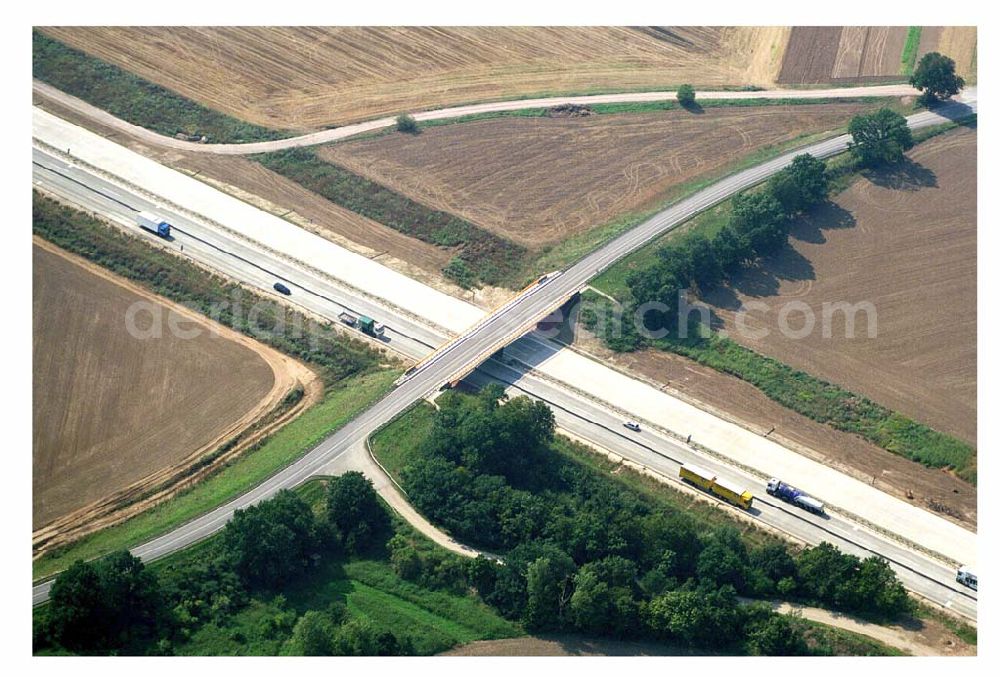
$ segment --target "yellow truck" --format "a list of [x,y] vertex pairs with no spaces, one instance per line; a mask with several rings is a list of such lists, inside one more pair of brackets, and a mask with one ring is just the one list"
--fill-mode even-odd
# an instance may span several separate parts
[[713,473],[689,464],[682,464],[678,475],[684,480],[732,504],[747,510],[751,508],[753,500],[753,494],[748,490],[725,480],[720,479]]

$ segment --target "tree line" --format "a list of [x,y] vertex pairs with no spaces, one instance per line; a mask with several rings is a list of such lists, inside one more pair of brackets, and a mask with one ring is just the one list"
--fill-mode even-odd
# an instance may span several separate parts
[[[519,621],[531,632],[566,631],[619,638],[638,637],[675,641],[706,649],[741,648],[752,653],[794,654],[807,652],[800,630],[790,621],[759,606],[741,604],[736,595],[792,598],[880,618],[893,618],[910,610],[910,600],[888,564],[878,557],[861,560],[826,543],[794,554],[783,543],[752,545],[732,526],[703,527],[681,510],[668,512],[596,471],[568,459],[554,449],[554,422],[548,406],[524,397],[507,400],[498,386],[488,386],[474,397],[449,393],[439,398],[431,433],[420,443],[401,474],[404,487],[416,508],[461,540],[500,554],[502,562],[482,556],[469,564],[467,578],[482,598],[506,617]],[[407,577],[409,564],[397,557],[399,575]]]
[[[326,490],[324,515],[317,516],[312,507],[295,492],[284,490],[271,499],[236,512],[218,537],[209,542],[206,553],[167,564],[155,573],[127,551],[119,551],[95,561],[78,561],[55,579],[47,607],[37,616],[34,641],[36,651],[48,647],[86,654],[170,654],[174,645],[190,637],[200,627],[210,622],[221,623],[248,604],[252,593],[274,593],[313,570],[322,559],[380,554],[393,533],[389,516],[369,481],[356,471],[331,480]],[[274,618],[271,623],[291,623],[290,653],[344,655],[395,655],[413,653],[407,634],[379,630],[363,619],[349,619],[343,604],[335,604],[326,610],[308,612],[299,618]]]

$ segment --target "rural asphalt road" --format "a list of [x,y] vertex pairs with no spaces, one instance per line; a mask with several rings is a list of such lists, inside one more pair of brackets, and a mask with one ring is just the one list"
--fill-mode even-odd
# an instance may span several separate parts
[[[475,363],[515,328],[531,325],[561,299],[581,288],[585,282],[615,261],[698,212],[776,172],[801,151],[824,157],[845,149],[847,138],[843,136],[803,149],[726,178],[661,213],[588,256],[561,275],[550,279],[534,293],[510,305],[505,312],[490,317],[453,345],[449,351],[417,372],[381,401],[293,464],[250,492],[161,537],[133,549],[136,555],[148,559],[158,558],[220,530],[234,510],[260,501],[280,489],[297,485],[320,470],[412,403]],[[840,535],[830,530],[830,524],[806,526],[812,517],[799,514],[782,505],[768,507],[767,500],[761,501],[759,518],[806,541],[840,540],[846,549],[881,553],[893,562],[909,588],[970,617],[975,617],[975,594],[955,585],[950,569],[845,520]],[[675,468],[654,466],[678,458],[682,446],[665,438],[656,445],[669,445],[669,453],[644,442],[645,455],[620,439],[619,420],[609,413],[603,426],[575,414],[562,416],[561,427],[670,477]],[[915,128],[941,123],[947,116],[956,117],[976,111],[974,101],[967,105],[954,104],[935,113],[922,113],[909,118]],[[585,405],[578,398],[563,391],[564,412],[576,412]],[[33,588],[33,599],[37,603],[47,598],[48,584]],[[756,495],[765,497],[759,479],[747,478]],[[36,181],[45,182],[46,169],[36,164]],[[721,474],[734,476],[734,470],[726,465]],[[70,180],[76,191],[90,189]],[[709,465],[704,457],[696,455],[699,465]],[[414,327],[407,327],[407,337],[418,333]],[[595,425],[607,433],[595,434]],[[616,435],[601,441],[612,430]],[[268,260],[265,268],[272,269],[274,264]],[[533,382],[532,393],[541,387]],[[400,349],[407,340],[400,336]]]
[[[37,80],[33,80],[33,93],[43,95],[92,120],[158,146],[188,151],[229,155],[246,155],[321,144],[391,127],[396,123],[395,117],[388,117],[272,141],[228,144],[198,143],[166,136],[122,120],[101,109]],[[581,104],[632,103],[676,100],[676,93],[672,91],[540,98],[475,104],[422,112],[412,115],[418,121],[452,119],[469,115],[542,108],[566,104]],[[787,89],[752,91],[698,91],[698,100],[793,99],[842,99],[846,98],[915,96],[920,93],[908,85],[876,85],[869,86],[821,89]]]

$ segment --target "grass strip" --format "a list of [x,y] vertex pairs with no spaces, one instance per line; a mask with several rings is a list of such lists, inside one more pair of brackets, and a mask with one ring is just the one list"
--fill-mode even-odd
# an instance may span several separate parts
[[954,469],[959,476],[972,484],[976,484],[976,452],[971,446],[951,436],[935,430],[859,395],[753,351],[732,340],[713,334],[707,337],[682,339],[666,338],[654,342],[655,347],[684,356],[724,373],[732,375],[753,385],[774,401],[815,421],[827,424],[838,430],[857,434],[877,446],[930,467]]
[[909,77],[913,72],[919,47],[922,31],[922,27],[918,26],[910,26],[908,30],[905,42],[901,54],[901,65],[900,74]]
[[[516,270],[525,252],[523,248],[452,214],[429,208],[377,183],[321,158],[312,149],[296,148],[253,156],[260,164],[335,203],[404,234],[440,247],[460,249],[459,258],[474,271],[474,278],[489,284],[501,284]],[[459,283],[468,284],[472,280],[463,278],[461,266],[445,267]]]
[[293,136],[292,132],[274,130],[243,121],[211,109],[116,66],[72,48],[38,31],[33,29],[33,77],[87,102],[133,124],[170,136],[181,134],[191,137],[205,136],[210,143],[230,143],[273,140]]

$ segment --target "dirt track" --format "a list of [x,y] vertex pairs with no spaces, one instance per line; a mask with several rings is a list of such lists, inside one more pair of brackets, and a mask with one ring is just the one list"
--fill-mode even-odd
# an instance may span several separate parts
[[[34,250],[34,340],[33,525],[35,529],[80,511],[128,488],[133,493],[149,479],[161,484],[172,468],[185,466],[271,412],[291,388],[300,383],[307,386],[307,400],[312,398],[314,376],[301,365],[241,335],[225,329],[64,252],[37,238]],[[178,313],[181,329],[201,328],[198,338],[182,339],[165,330],[163,339],[136,340],[127,333],[124,318],[129,307],[138,301]],[[220,331],[219,338],[209,335],[211,325]],[[75,529],[81,524],[63,525]]]
[[427,128],[417,136],[394,134],[372,139],[349,141],[322,148],[319,155],[429,206],[461,216],[485,228],[536,251],[632,211],[650,207],[670,196],[670,190],[696,177],[708,175],[761,148],[786,142],[805,134],[835,129],[867,106],[856,102],[799,106],[707,108],[700,115],[681,110],[654,113],[594,116],[583,118],[506,118]]

